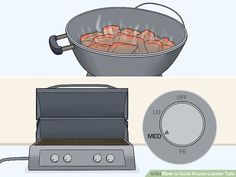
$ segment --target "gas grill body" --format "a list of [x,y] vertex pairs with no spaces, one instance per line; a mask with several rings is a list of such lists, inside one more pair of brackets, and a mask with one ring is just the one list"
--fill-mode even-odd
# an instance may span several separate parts
[[128,89],[124,88],[115,88],[111,86],[99,88],[99,85],[72,85],[77,87],[70,88],[70,84],[47,88],[40,88],[36,89],[36,117],[37,121],[36,142],[30,147],[29,156],[29,170],[131,170],[135,169],[134,151],[133,146],[128,140]]

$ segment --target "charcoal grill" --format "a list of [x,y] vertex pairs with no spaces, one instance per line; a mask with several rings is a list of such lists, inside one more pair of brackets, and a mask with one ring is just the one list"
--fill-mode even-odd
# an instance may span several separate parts
[[[183,19],[177,11],[165,5],[151,2],[147,2],[139,5],[135,8],[125,7],[112,7],[96,9],[80,14],[71,19],[66,26],[65,34],[50,36],[49,41],[50,47],[54,54],[59,55],[68,50],[73,50],[74,53],[78,61],[81,65],[90,75],[97,76],[159,76],[169,68],[174,62],[180,53],[187,40],[187,31]],[[138,30],[142,31],[148,28],[150,29],[162,38],[165,37],[170,37],[176,45],[170,49],[160,52],[141,54],[123,54],[111,53],[97,50],[81,45],[80,38],[83,34],[97,31],[101,31],[102,27],[109,24],[119,25],[122,29],[127,27],[136,29],[138,25]],[[164,14],[154,11],[142,9],[144,5],[152,5],[159,6],[171,11],[177,15],[180,20],[177,20]],[[64,46],[58,46],[60,45],[56,42],[64,38],[68,38],[70,45]]]

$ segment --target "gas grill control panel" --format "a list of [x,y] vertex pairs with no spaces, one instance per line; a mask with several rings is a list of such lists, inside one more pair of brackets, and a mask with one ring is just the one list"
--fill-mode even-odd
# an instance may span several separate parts
[[69,150],[64,149],[66,150],[41,150],[40,153],[40,166],[92,166],[121,166],[125,165],[124,151],[120,150],[88,150],[84,149],[74,150],[67,149]]
[[175,163],[179,164],[188,163],[196,160],[203,156],[209,149],[212,145],[215,137],[216,131],[216,122],[213,111],[210,107],[207,102],[197,95],[191,92],[185,91],[172,91],[174,92],[169,92],[157,98],[149,107],[145,115],[143,128],[145,140],[148,146],[152,152],[162,159],[166,161],[171,163]]

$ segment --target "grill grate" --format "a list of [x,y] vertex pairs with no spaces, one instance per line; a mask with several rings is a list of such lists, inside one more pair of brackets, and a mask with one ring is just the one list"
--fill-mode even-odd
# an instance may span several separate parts
[[36,142],[35,145],[128,145],[128,143],[123,139],[118,138],[116,139],[41,139]]

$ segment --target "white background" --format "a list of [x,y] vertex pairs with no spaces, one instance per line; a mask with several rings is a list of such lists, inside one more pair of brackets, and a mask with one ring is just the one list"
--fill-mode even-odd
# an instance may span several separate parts
[[[86,72],[82,68],[71,51],[67,52],[60,56],[54,55],[50,50],[48,44],[48,39],[50,35],[57,34],[62,34],[68,21],[77,14],[93,9],[102,7],[119,6],[127,6],[134,7],[145,0],[126,0],[112,1],[101,0],[97,1],[93,0],[68,0],[52,0],[48,1],[44,0],[39,1],[21,0],[8,0],[6,1],[1,1],[0,8],[0,40],[0,76],[54,76],[59,77],[76,76],[84,76]],[[160,0],[155,2],[163,3],[173,8],[180,13],[185,21],[189,36],[187,43],[177,60],[164,74],[164,76],[236,76],[236,59],[235,55],[236,47],[236,27],[235,23],[236,9],[236,0],[230,0]],[[152,7],[152,9],[160,10],[160,8]],[[145,8],[151,8],[149,5]]]
[[[48,39],[50,35],[63,33],[67,22],[73,17],[78,14],[89,10],[102,7],[119,6],[127,6],[134,7],[145,0],[109,0],[46,0],[37,1],[23,0],[0,0],[0,7],[0,76],[22,76],[33,77],[31,76],[59,77],[84,76],[86,72],[82,68],[71,51],[67,52],[60,56],[55,56],[50,50],[48,44]],[[185,47],[176,61],[169,70],[164,73],[164,76],[236,76],[236,59],[235,55],[236,47],[236,26],[235,22],[236,12],[236,0],[159,0],[158,3],[163,3],[173,8],[181,14],[185,22],[189,37]],[[223,168],[234,169],[235,159],[235,146],[233,147],[215,147],[210,150],[208,154],[198,161],[184,166],[171,165],[160,160],[151,153],[146,147],[140,148],[136,148],[136,154],[137,170],[133,172],[68,172],[54,172],[50,173],[42,172],[38,172],[32,173],[27,170],[27,162],[9,162],[0,166],[0,174],[5,174],[5,176],[37,176],[48,175],[63,176],[67,175],[76,176],[86,175],[87,176],[98,175],[103,176],[107,175],[120,176],[130,175],[137,176],[144,176],[151,169],[218,169]],[[28,147],[7,147],[0,150],[1,155],[0,158],[7,156],[28,155]]]

